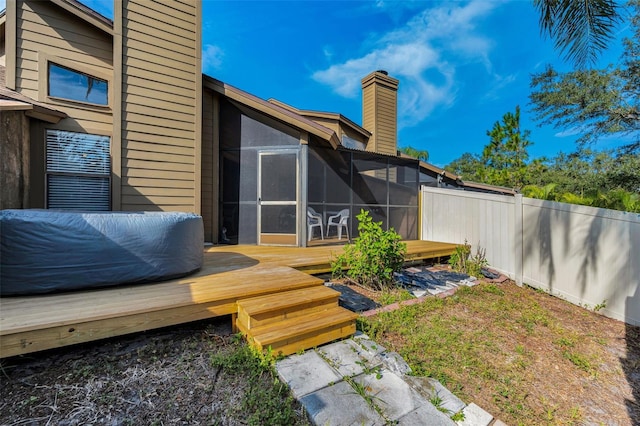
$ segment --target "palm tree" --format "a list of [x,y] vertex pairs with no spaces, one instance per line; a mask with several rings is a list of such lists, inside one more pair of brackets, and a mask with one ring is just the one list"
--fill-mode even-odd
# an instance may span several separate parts
[[540,20],[541,32],[547,35],[555,41],[555,48],[564,54],[566,60],[573,61],[576,66],[581,67],[595,63],[600,52],[606,48],[608,43],[614,36],[613,31],[615,27],[621,20],[615,0],[534,0],[534,5],[540,14]]
[[424,150],[419,150],[411,146],[407,146],[405,147],[401,147],[400,146],[399,151],[407,155],[420,160],[424,161],[428,161],[429,155],[428,151]]

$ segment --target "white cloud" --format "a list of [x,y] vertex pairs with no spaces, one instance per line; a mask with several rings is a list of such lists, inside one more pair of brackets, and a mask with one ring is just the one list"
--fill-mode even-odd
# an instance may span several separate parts
[[213,45],[208,44],[203,47],[202,53],[202,67],[203,71],[209,72],[213,69],[217,69],[221,66],[224,53],[220,47]]
[[470,63],[481,63],[491,76],[492,66],[489,55],[494,43],[477,28],[478,22],[500,4],[483,0],[477,0],[466,4],[454,3],[423,10],[400,27],[380,36],[370,44],[374,46],[365,54],[349,59],[313,73],[313,79],[332,88],[336,93],[344,97],[357,98],[360,94],[360,79],[375,69],[383,69],[401,81],[399,92],[399,115],[401,127],[417,124],[437,107],[446,107],[454,104],[457,88],[456,72],[459,66]]
[[481,98],[485,101],[490,101],[495,100],[500,98],[500,94],[502,93],[504,88],[514,83],[517,79],[517,74],[511,74],[503,76],[497,74],[493,74],[494,84],[486,94]]

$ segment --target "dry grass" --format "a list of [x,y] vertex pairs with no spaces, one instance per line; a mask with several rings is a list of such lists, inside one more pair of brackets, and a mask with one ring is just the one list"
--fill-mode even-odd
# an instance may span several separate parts
[[608,318],[527,287],[521,288],[510,282],[502,284],[481,284],[472,288],[462,288],[454,295],[445,299],[428,298],[423,304],[403,307],[395,311],[382,313],[362,321],[361,327],[380,343],[400,353],[411,365],[415,374],[437,378],[466,402],[474,402],[508,424],[583,424],[638,425],[640,419],[640,329]]
[[218,318],[213,320],[56,350],[3,360],[2,392],[0,398],[0,425],[168,425],[177,424],[184,425],[309,424],[301,407],[291,396],[287,387],[276,379],[271,369],[251,353],[243,342],[231,334],[229,318]]

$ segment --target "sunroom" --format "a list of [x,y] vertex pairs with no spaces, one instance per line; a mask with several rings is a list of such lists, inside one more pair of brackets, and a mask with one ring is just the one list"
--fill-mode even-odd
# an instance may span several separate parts
[[[302,246],[349,242],[358,235],[358,222],[356,217],[361,210],[367,210],[375,221],[381,221],[384,229],[394,228],[404,239],[418,239],[418,207],[419,161],[344,147],[335,137],[325,137],[322,132],[310,132],[300,128],[299,122],[312,122],[301,115],[288,123],[233,99],[221,97],[219,101],[219,243]],[[266,110],[290,113],[281,107],[262,101]],[[334,133],[324,127],[327,136]]]

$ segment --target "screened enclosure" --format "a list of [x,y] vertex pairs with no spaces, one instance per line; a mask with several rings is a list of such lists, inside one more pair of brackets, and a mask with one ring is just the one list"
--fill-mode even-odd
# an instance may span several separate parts
[[221,102],[220,148],[221,234],[220,238],[222,242],[236,244],[264,244],[298,245],[299,175],[300,134],[296,130],[275,122],[266,123],[249,111],[242,111],[238,106],[228,102]]
[[[418,239],[418,161],[402,159],[361,151],[343,149],[339,150],[310,144],[308,152],[308,166],[307,193],[308,207],[318,214],[323,221],[325,236],[334,237],[340,228],[352,238],[357,236],[358,221],[356,217],[362,209],[367,210],[375,222],[382,222],[382,227],[386,230],[393,228],[405,239]],[[330,220],[344,210],[348,210],[348,217],[342,224],[335,226],[336,219]],[[317,232],[312,235],[314,240],[318,239]]]
[[357,216],[361,209],[368,210],[375,221],[380,221],[385,230],[393,228],[405,239],[418,239],[418,199],[419,169],[417,160],[409,160],[362,151],[343,148],[335,149],[322,140],[311,137],[308,143],[301,143],[301,134],[297,130],[229,101],[222,101],[220,107],[220,242],[233,244],[300,245],[348,241],[357,236]]

